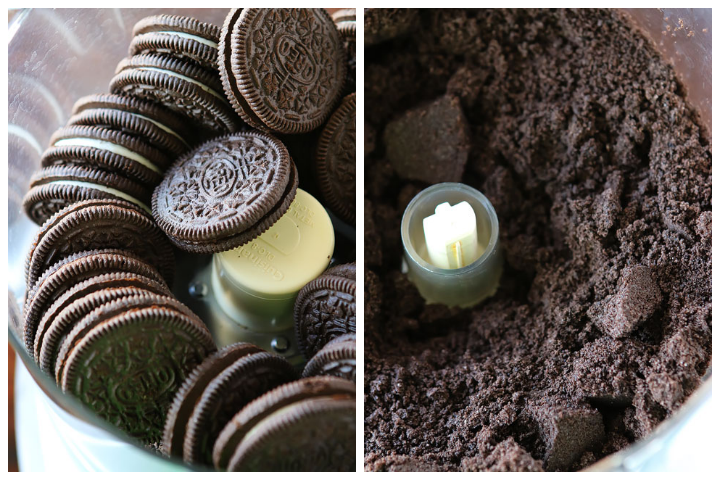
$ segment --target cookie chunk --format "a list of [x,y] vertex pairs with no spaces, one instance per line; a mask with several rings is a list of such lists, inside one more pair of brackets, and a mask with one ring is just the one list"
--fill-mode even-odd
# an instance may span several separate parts
[[446,95],[429,104],[407,111],[399,118],[388,124],[384,133],[387,158],[400,177],[407,180],[420,180],[431,184],[445,182],[459,182],[463,175],[471,144],[469,127],[457,97]]
[[387,9],[367,8],[364,13],[365,45],[372,45],[401,36],[415,29],[419,24],[419,13],[417,9]]
[[588,312],[589,316],[604,333],[614,338],[620,338],[628,335],[651,316],[660,304],[662,299],[662,295],[650,268],[645,266],[636,266],[626,270],[621,280],[619,291],[614,295],[608,297],[592,306]]
[[542,462],[533,458],[530,454],[511,437],[496,445],[490,454],[486,456],[482,455],[475,457],[462,459],[461,466],[463,471],[480,471],[503,472],[538,472],[543,471],[542,466]]
[[565,399],[551,398],[546,398],[530,404],[529,409],[531,415],[539,425],[541,437],[546,447],[546,451],[544,461],[546,469],[551,471],[567,469],[588,449],[593,447],[603,440],[605,432],[601,414],[594,408],[584,405],[574,405]]

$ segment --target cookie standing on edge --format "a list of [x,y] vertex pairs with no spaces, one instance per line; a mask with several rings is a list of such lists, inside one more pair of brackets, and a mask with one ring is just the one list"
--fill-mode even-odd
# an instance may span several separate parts
[[341,37],[331,18],[324,9],[269,9],[247,8],[231,10],[224,24],[220,39],[219,69],[225,92],[235,110],[247,123],[255,128],[283,133],[304,133],[313,130],[322,124],[331,112],[343,91],[347,66]]
[[354,277],[349,279],[350,272],[354,267],[354,263],[335,267],[340,271],[342,275],[332,275],[332,268],[305,286],[299,293],[295,303],[294,314],[296,340],[301,351],[307,359],[311,358],[331,340],[341,335],[349,333],[355,333],[356,323],[356,285]]
[[344,91],[347,93],[354,93],[356,90],[356,13],[355,9],[340,9],[331,15],[342,37],[347,54],[347,71],[346,82]]
[[93,126],[74,125],[58,129],[50,140],[51,146],[45,152],[41,160],[41,166],[46,167],[61,165],[66,166],[71,165],[86,166],[120,175],[150,188],[158,184],[162,178],[162,173],[171,161],[170,157],[136,137],[112,129]]
[[[218,437],[213,449],[213,463],[218,470],[226,471],[235,453],[247,438],[253,443],[253,433],[267,429],[267,420],[276,415],[289,420],[292,414],[285,417],[287,408],[304,402],[311,399],[330,398],[344,402],[355,398],[355,385],[347,380],[328,377],[318,377],[303,379],[283,385],[267,393],[250,403],[233,417],[227,424]],[[267,461],[279,460],[278,465],[295,465],[302,458],[306,459],[303,464],[317,471],[351,469],[354,462],[354,448],[348,448],[344,444],[343,455],[323,455],[318,458],[312,455],[316,450],[331,449],[333,444],[353,441],[344,434],[340,437],[329,435],[314,437],[312,441],[299,441],[293,444],[291,439],[287,439],[289,448],[295,448],[289,457],[279,459],[274,456]],[[232,468],[240,469],[248,459],[237,458]],[[344,420],[354,419],[354,412],[347,411],[349,417]],[[328,429],[323,432],[333,434]],[[284,470],[281,466],[274,469]],[[282,429],[278,435],[282,438]]]
[[216,437],[229,419],[249,402],[278,385],[294,380],[297,376],[291,365],[283,358],[264,352],[256,346],[246,343],[238,343],[226,347],[209,357],[192,372],[177,393],[167,416],[163,437],[163,453],[169,456],[183,457],[185,462],[200,464],[211,464],[211,453]]
[[179,159],[168,171],[163,181],[155,190],[152,201],[153,215],[159,226],[177,247],[195,253],[206,253],[226,251],[244,244],[266,231],[287,211],[295,196],[298,183],[297,173],[285,146],[274,137],[258,132],[242,132],[217,138],[207,142]]
[[166,418],[162,444],[162,453],[167,456],[182,457],[185,438],[189,420],[197,403],[208,384],[218,375],[237,360],[248,355],[262,352],[260,348],[248,343],[237,343],[228,346],[206,358],[201,365],[192,371],[177,393]]
[[38,280],[28,287],[24,309],[24,336],[28,352],[33,352],[38,328],[41,319],[49,313],[48,308],[62,295],[75,284],[104,273],[125,272],[143,276],[165,285],[164,281],[156,269],[133,254],[120,250],[106,250],[83,251],[62,259],[46,270]]
[[318,142],[315,157],[315,165],[319,188],[329,208],[343,220],[354,226],[355,220],[356,139],[356,96],[354,93],[345,97],[339,107],[332,115],[323,129]]
[[167,296],[173,295],[162,280],[158,281],[144,275],[122,271],[107,273],[112,269],[102,269],[103,273],[81,281],[81,277],[73,279],[76,284],[58,297],[43,314],[36,330],[33,348],[34,358],[44,372],[53,372],[57,345],[53,345],[54,332],[63,322],[57,319],[66,314],[66,309],[75,311],[77,302],[83,302],[93,294],[100,291],[119,290],[123,288],[130,288],[141,289],[152,293],[163,294]]
[[310,359],[305,368],[302,375],[303,377],[324,376],[333,376],[343,378],[355,382],[356,380],[356,338],[355,334],[347,334],[336,338],[327,343],[319,352]]
[[129,55],[135,55],[149,53],[158,53],[192,61],[209,70],[217,70],[217,53],[220,31],[217,26],[199,21],[193,18],[173,15],[162,14],[144,18],[137,22],[133,29],[133,37],[129,49]]
[[110,94],[97,94],[84,97],[78,100],[73,107],[73,114],[68,121],[68,125],[84,125],[97,126],[114,129],[141,138],[151,145],[167,154],[172,160],[190,149],[194,140],[189,127],[182,117],[160,105],[137,98]]
[[223,94],[222,87],[217,75],[193,63],[157,54],[141,54],[121,61],[111,82],[110,87],[113,93],[133,96],[155,102],[188,118],[190,122],[217,134],[237,131],[241,126],[241,122]]
[[154,306],[129,310],[98,322],[81,337],[67,355],[61,381],[63,391],[73,394],[104,418],[147,444],[160,441],[166,413],[175,393],[191,370],[216,349],[211,336],[205,325],[174,309]]

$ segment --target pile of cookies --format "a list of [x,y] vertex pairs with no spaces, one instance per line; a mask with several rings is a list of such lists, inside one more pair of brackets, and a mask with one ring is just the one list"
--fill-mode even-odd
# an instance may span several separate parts
[[28,291],[24,308],[24,337],[26,348],[45,372],[54,377],[63,391],[73,394],[101,416],[149,446],[160,441],[167,408],[185,377],[216,348],[208,329],[196,315],[174,297],[170,290],[175,264],[171,245],[149,215],[132,203],[123,200],[91,199],[72,204],[51,217],[42,227],[31,247],[26,266]]
[[[297,373],[285,359],[266,352],[251,344],[239,343],[227,347],[209,357],[193,371],[178,392],[167,417],[162,445],[164,454],[183,458],[186,463],[212,465],[219,470],[237,471],[252,470],[310,470],[320,467],[331,470],[350,470],[354,467],[355,431],[354,420],[355,402],[355,385],[350,381],[323,376],[308,378],[295,382]],[[323,458],[316,456],[333,449],[342,449],[343,453]]]
[[[288,210],[300,181],[294,154],[277,135],[313,136],[314,156],[301,161],[310,164],[324,202],[344,222],[354,223],[355,149],[354,12],[344,11],[337,26],[324,10],[316,9],[231,9],[222,28],[189,18],[166,15],[148,17],[135,24],[128,57],[119,63],[108,93],[88,96],[77,101],[67,125],[54,134],[23,202],[27,215],[42,227],[27,258],[24,339],[27,350],[64,391],[72,393],[102,417],[148,445],[192,463],[226,469],[354,469],[354,382],[315,375],[355,376],[354,335],[335,338],[355,331],[355,264],[336,267],[304,289],[295,312],[307,325],[311,317],[324,324],[313,328],[305,354],[309,359],[327,343],[327,352],[310,361],[303,380],[290,384],[299,376],[285,360],[248,344],[235,344],[218,352],[207,326],[171,293],[175,264],[174,247],[193,253],[221,252],[240,246],[263,233]],[[353,84],[347,81],[352,66]]]

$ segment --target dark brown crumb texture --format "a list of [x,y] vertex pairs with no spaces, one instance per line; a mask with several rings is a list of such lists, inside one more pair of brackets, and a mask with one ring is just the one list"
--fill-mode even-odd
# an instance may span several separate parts
[[[421,10],[415,29],[366,50],[366,120],[376,136],[365,141],[374,150],[365,160],[366,295],[365,358],[365,469],[370,470],[579,470],[647,435],[697,388],[711,360],[711,140],[685,99],[682,85],[654,49],[619,13],[606,10],[496,10]],[[482,191],[497,209],[506,263],[499,290],[493,298],[468,311],[426,304],[401,272],[400,216],[413,196],[430,184],[421,170],[440,172],[444,172]],[[416,165],[410,168],[401,146],[414,144]],[[427,137],[433,129],[455,134]]]

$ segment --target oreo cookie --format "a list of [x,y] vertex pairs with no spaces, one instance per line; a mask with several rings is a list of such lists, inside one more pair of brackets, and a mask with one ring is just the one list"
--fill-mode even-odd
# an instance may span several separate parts
[[324,376],[333,376],[343,378],[355,382],[356,380],[356,338],[355,334],[347,334],[336,338],[327,343],[319,352],[310,359],[305,368],[302,375],[303,377]]
[[51,305],[76,284],[90,278],[104,273],[125,272],[138,275],[166,285],[160,274],[155,268],[131,253],[120,250],[107,249],[108,250],[82,251],[61,259],[49,268],[35,282],[28,282],[28,287],[24,309],[24,337],[26,348],[30,354],[34,356],[37,330],[42,317],[46,316],[52,309]]
[[307,359],[311,358],[330,341],[339,336],[350,333],[356,333],[356,283],[354,278],[349,278],[354,267],[353,263],[346,266],[336,267],[341,274],[334,274],[330,270],[308,283],[299,293],[295,302],[294,313],[294,320],[296,340],[301,351]]
[[231,10],[224,23],[219,43],[219,70],[225,92],[235,110],[245,122],[255,128],[282,133],[303,133],[313,130],[322,124],[332,111],[343,91],[347,67],[342,39],[331,18],[324,9],[269,9],[247,8]]
[[216,73],[181,59],[155,54],[141,54],[121,61],[111,82],[110,87],[113,93],[132,96],[161,104],[165,107],[184,116],[191,122],[208,131],[221,133],[237,131],[241,126],[241,122],[223,94],[222,87]]
[[87,200],[72,205],[57,213],[45,223],[32,244],[26,265],[26,284],[33,285],[46,269],[62,259],[82,251],[101,249],[114,248],[133,253],[157,268],[167,283],[171,286],[174,273],[174,255],[171,244],[153,221],[151,217],[131,203],[120,200]]
[[355,463],[355,385],[347,380],[329,377],[307,378],[278,387],[252,402],[234,416],[219,435],[213,450],[213,460],[217,469],[232,471],[354,471]]
[[315,157],[315,165],[318,185],[324,200],[329,208],[343,220],[351,224],[355,224],[356,144],[356,97],[354,93],[345,97],[339,107],[332,115],[323,129],[318,142]]
[[49,148],[44,152],[41,162],[42,167],[61,166],[85,166],[121,175],[147,187],[153,187],[159,183],[162,178],[162,173],[171,161],[170,157],[139,139],[116,130],[93,126],[74,125],[62,128],[56,132],[51,139]]
[[164,179],[153,194],[152,209],[155,220],[176,246],[187,251],[198,253],[220,252],[240,246],[257,237],[269,228],[286,212],[295,196],[298,182],[296,169],[284,145],[271,136],[257,132],[243,132],[217,138],[207,142],[179,159],[168,171]]
[[150,202],[151,194],[146,187],[124,177],[116,174],[79,166],[58,166],[44,168],[32,175],[30,182],[30,188],[23,200],[23,207],[29,218],[39,225],[43,225],[46,221],[62,210],[76,203],[88,200],[113,199],[129,202],[150,214]]
[[55,378],[59,385],[62,383],[68,365],[67,361],[71,352],[80,341],[96,326],[109,318],[129,312],[141,310],[147,308],[162,308],[175,311],[186,317],[188,321],[202,328],[207,329],[200,319],[186,306],[170,295],[154,293],[142,288],[132,287],[122,287],[103,290],[86,296],[70,308],[66,309],[63,321],[57,320],[54,338],[61,340],[55,361]]
[[182,444],[182,457],[185,462],[197,464],[212,464],[212,449],[217,436],[228,421],[247,404],[264,393],[282,384],[296,379],[296,372],[284,358],[264,352],[249,344],[234,344],[210,357],[193,372],[178,392],[167,419],[163,439],[164,453],[177,455]]
[[173,159],[189,150],[195,141],[186,122],[178,115],[160,105],[136,98],[110,94],[100,94],[84,97],[76,102],[73,109],[73,114],[69,120],[67,125],[82,125],[95,126],[113,129],[140,138]]
[[[94,293],[100,291],[118,290],[124,288],[133,288],[170,296],[172,295],[166,284],[160,279],[155,279],[136,273],[129,273],[130,267],[113,272],[113,268],[103,268],[101,273],[83,280],[84,276],[79,275],[73,278],[75,285],[63,291],[62,295],[57,296],[48,309],[44,312],[35,332],[32,352],[36,362],[47,373],[54,372],[54,363],[60,336],[53,333],[62,330],[63,320],[56,320],[66,314],[66,310],[77,312],[76,308],[69,307],[77,301],[84,301]],[[91,310],[99,304],[92,307],[88,306]]]
[[347,71],[346,82],[344,91],[348,93],[354,93],[356,90],[356,13],[355,9],[341,9],[332,14],[332,18],[335,23],[337,28],[341,35],[346,52],[347,64]]
[[140,296],[124,297],[104,305],[84,317],[65,338],[57,361],[56,370],[63,391],[74,395],[101,416],[146,444],[160,442],[166,413],[177,390],[188,375],[215,347],[210,333],[200,320],[178,308],[169,307],[164,304],[172,301],[169,297]]
[[168,55],[192,61],[209,70],[217,70],[217,54],[220,30],[217,26],[199,21],[193,18],[173,15],[162,14],[144,18],[135,24],[133,31],[133,37],[129,49],[129,55],[135,55],[149,53]]

